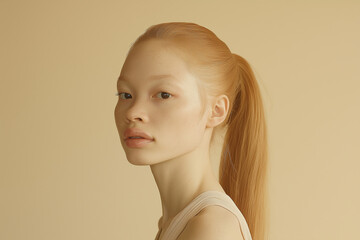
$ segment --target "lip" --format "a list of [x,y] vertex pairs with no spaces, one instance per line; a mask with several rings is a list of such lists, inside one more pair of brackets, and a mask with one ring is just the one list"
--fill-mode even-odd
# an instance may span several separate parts
[[125,142],[128,147],[135,148],[141,148],[154,141],[150,139],[126,139]]
[[124,135],[124,140],[126,140],[130,137],[137,136],[139,136],[145,139],[150,140],[154,140],[154,138],[152,138],[149,134],[145,132],[140,129],[136,128],[129,128],[125,130]]

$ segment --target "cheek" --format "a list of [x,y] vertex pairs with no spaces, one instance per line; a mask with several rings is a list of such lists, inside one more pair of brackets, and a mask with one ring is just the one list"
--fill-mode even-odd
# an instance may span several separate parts
[[183,100],[185,101],[180,101],[175,106],[171,106],[171,108],[166,111],[165,115],[162,115],[160,121],[163,124],[157,129],[161,129],[161,136],[165,136],[165,140],[171,140],[174,145],[182,144],[186,143],[183,141],[196,141],[197,136],[199,136],[203,130],[200,115],[200,103],[195,101]]
[[120,108],[119,104],[117,104],[114,110],[114,115],[116,127],[117,127],[118,131],[120,131],[120,129],[124,127],[125,124],[126,126],[125,121],[124,114],[124,110]]

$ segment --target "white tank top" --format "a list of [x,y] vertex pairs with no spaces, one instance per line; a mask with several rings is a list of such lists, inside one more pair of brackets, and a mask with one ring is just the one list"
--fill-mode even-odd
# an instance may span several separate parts
[[[229,210],[238,218],[239,226],[245,240],[252,240],[251,234],[246,221],[244,217],[232,199],[225,193],[218,191],[207,191],[200,194],[194,199],[182,210],[173,218],[168,227],[162,235],[162,240],[176,240],[177,238],[184,229],[187,223],[190,219],[196,215],[204,208],[211,205],[217,205]],[[159,231],[155,239],[156,240],[160,236],[161,231]]]

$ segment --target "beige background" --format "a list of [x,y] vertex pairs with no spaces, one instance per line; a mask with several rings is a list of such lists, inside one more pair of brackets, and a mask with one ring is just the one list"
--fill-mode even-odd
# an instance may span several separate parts
[[[113,114],[116,103],[116,81],[127,52],[133,41],[151,25],[163,22],[178,21],[194,22],[209,28],[226,43],[232,51],[246,58],[252,65],[262,89],[268,119],[270,151],[270,240],[301,239],[359,239],[360,195],[359,153],[360,117],[359,111],[360,9],[359,1],[213,1],[82,1],[78,0],[54,1],[24,1],[0,0],[1,47],[0,52],[0,98],[1,119],[0,126],[0,240],[154,239],[157,231],[157,221],[161,215],[161,202],[155,182],[148,166],[134,166],[127,161],[118,136]],[[214,148],[212,159],[216,173],[220,148]]]

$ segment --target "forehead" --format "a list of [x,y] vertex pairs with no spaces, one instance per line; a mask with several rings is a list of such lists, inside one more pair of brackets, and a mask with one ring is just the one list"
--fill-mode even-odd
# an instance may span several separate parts
[[118,83],[127,84],[133,81],[141,81],[142,79],[147,82],[156,82],[161,81],[179,83],[183,83],[188,79],[190,74],[186,63],[173,48],[170,48],[167,44],[162,41],[156,40],[149,40],[139,44],[130,52],[125,61],[118,79]]

